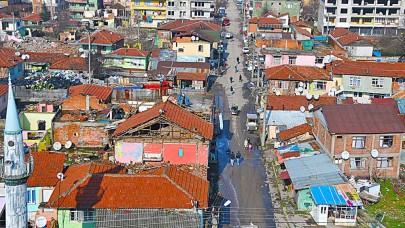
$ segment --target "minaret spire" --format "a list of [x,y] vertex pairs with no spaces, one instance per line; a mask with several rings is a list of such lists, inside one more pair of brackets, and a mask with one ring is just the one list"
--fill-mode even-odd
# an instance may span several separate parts
[[11,77],[9,73],[9,79],[8,100],[6,120],[4,135],[4,156],[0,163],[0,177],[4,180],[6,193],[5,195],[6,203],[6,228],[20,228],[28,227],[27,195],[27,180],[33,170],[33,160],[31,155],[28,163],[25,161],[25,157],[22,130],[19,119],[18,111],[14,97],[14,93],[12,88]]

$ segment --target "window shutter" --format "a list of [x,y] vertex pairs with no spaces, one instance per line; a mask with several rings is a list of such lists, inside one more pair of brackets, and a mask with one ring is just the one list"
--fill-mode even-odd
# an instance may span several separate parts
[[178,156],[181,157],[183,156],[183,149],[181,148],[179,148],[178,152]]

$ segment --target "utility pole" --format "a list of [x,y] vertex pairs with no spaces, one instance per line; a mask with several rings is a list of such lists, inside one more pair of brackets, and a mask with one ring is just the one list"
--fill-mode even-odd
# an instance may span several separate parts
[[91,84],[91,75],[92,77],[91,72],[91,40],[90,31],[86,31],[88,32],[88,84]]
[[12,35],[15,36],[16,29],[15,16],[13,11],[12,14],[12,18],[13,26],[13,30]]
[[[264,105],[263,112],[264,110],[263,121],[263,126],[261,138],[261,145],[263,149],[265,145],[266,128],[267,116],[267,105],[268,93],[266,88],[266,92],[265,92],[261,95],[264,95]],[[271,113],[271,110],[270,111]]]
[[254,72],[255,66],[254,65],[255,51],[255,47],[253,47],[252,61],[251,68],[252,66],[251,73],[252,71],[251,76],[251,80],[253,80],[254,76]]

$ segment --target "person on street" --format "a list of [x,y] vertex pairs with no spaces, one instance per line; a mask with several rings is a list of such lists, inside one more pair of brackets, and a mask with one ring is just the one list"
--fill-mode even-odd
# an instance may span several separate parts
[[251,143],[250,138],[247,138],[248,145],[249,144]]
[[253,149],[252,143],[251,145],[249,142],[248,149],[249,153],[251,153]]
[[236,59],[238,64],[240,64],[240,61],[238,56]]
[[239,72],[238,71],[238,69],[236,65],[235,66],[235,73]]
[[242,76],[241,74],[239,77],[239,82],[242,82],[243,81]]
[[231,95],[233,95],[233,90],[234,92],[232,85],[230,88]]
[[234,82],[233,81],[233,77],[231,75],[230,79],[230,83]]
[[240,163],[241,154],[239,150],[236,155],[236,162],[239,167]]
[[236,157],[234,152],[231,152],[230,157],[231,166],[233,167],[234,166],[234,162]]
[[249,149],[248,148],[248,140],[246,139],[245,138],[244,145],[245,150]]

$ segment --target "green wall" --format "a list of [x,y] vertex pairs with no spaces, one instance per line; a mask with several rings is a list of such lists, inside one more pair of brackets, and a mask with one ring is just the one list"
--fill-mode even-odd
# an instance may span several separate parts
[[34,112],[32,113],[28,112],[24,112],[26,113],[22,113],[22,115],[20,117],[21,126],[23,130],[38,130],[38,121],[41,120],[45,120],[46,122],[46,128],[45,130],[51,129],[52,127],[52,121],[56,113],[42,113]]
[[95,222],[82,222],[70,221],[70,209],[59,209],[58,212],[58,218],[59,228],[94,228],[96,227]]
[[[147,57],[138,57],[140,58],[134,57],[124,57],[112,56],[105,60],[104,67],[108,68],[109,67],[117,67],[125,69],[132,69],[147,70],[148,68],[149,58]],[[134,62],[143,64],[141,67],[138,63],[136,66],[133,64],[132,63]]]
[[304,190],[300,190],[297,194],[298,194],[297,205],[298,210],[305,211],[310,211],[312,210],[312,206],[313,202],[311,198],[311,195],[309,189],[302,189]]

